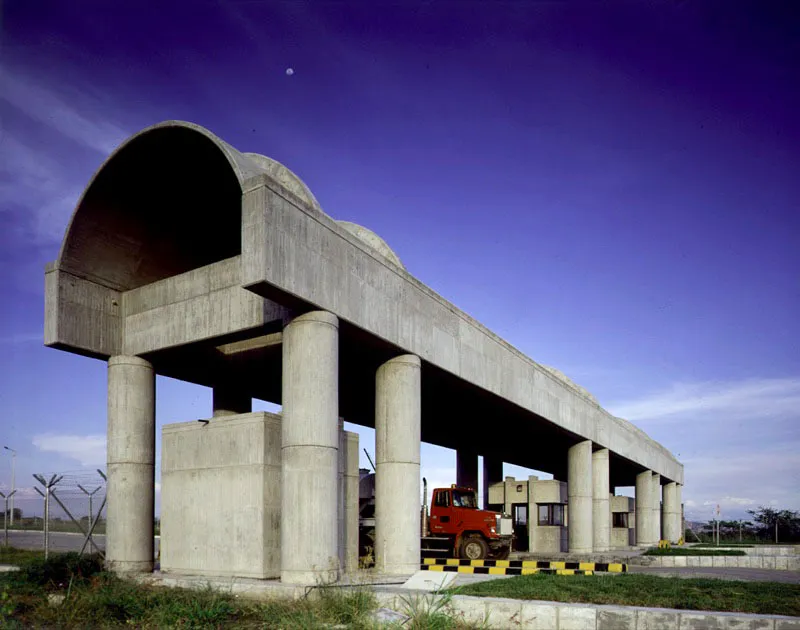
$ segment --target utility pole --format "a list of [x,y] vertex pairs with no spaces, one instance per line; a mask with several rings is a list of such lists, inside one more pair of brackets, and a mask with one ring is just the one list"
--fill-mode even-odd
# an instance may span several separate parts
[[12,455],[12,472],[11,491],[8,496],[11,497],[11,514],[10,523],[12,527],[14,523],[14,501],[13,496],[16,490],[15,485],[15,469],[16,451],[8,446],[4,446],[4,449],[10,451]]

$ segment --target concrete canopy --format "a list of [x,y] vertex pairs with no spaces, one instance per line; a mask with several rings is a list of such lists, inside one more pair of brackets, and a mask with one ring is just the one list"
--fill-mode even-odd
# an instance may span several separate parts
[[101,359],[121,354],[142,356],[153,364],[157,373],[208,386],[230,381],[255,398],[281,403],[281,330],[288,316],[322,308],[340,319],[339,414],[350,422],[374,427],[376,368],[397,354],[415,354],[422,359],[422,439],[427,442],[488,455],[519,465],[550,472],[565,480],[568,448],[586,439],[610,451],[611,485],[633,485],[637,472],[653,469],[666,482],[683,483],[683,466],[664,448],[628,422],[606,412],[589,395],[554,370],[538,365],[409,274],[385,242],[367,229],[328,217],[303,182],[278,162],[256,154],[242,154],[200,126],[171,120],[138,132],[113,153],[89,182],[68,227],[58,260],[47,267],[45,344]]

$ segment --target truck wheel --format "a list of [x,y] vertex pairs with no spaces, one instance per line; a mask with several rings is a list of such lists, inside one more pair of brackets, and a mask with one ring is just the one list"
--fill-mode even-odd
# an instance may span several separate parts
[[481,536],[470,536],[465,538],[461,547],[461,557],[470,560],[477,560],[486,558],[488,554],[488,546]]
[[502,560],[507,560],[510,554],[510,547],[505,547],[498,550],[495,554],[495,559]]

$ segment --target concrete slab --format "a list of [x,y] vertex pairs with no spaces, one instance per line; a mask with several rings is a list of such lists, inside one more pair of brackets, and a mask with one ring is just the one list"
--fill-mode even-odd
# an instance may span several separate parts
[[637,609],[638,623],[637,630],[662,630],[679,628],[680,615],[679,611],[667,609]]
[[603,607],[597,609],[597,621],[596,630],[636,630],[637,626],[637,609],[620,607]]
[[413,575],[403,584],[403,588],[414,590],[429,591],[439,591],[449,587],[455,580],[457,573],[441,572],[419,571]]
[[528,601],[523,603],[521,611],[521,623],[523,628],[534,630],[550,630],[558,627],[558,606],[554,603],[550,603],[535,601]]
[[681,630],[725,630],[724,620],[720,617],[714,616],[701,612],[685,612],[680,614],[680,626]]
[[559,630],[583,630],[596,627],[597,613],[596,607],[592,606],[571,605],[569,606],[559,606],[558,610]]
[[521,614],[522,600],[504,599],[499,599],[491,598],[486,600],[485,605],[485,609],[488,616],[487,627],[504,630],[517,627],[522,627]]

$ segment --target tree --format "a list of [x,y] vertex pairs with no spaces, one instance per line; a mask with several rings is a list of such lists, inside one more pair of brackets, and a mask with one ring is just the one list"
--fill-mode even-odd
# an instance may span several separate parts
[[748,510],[763,536],[767,538],[774,537],[774,542],[778,543],[779,539],[785,542],[795,541],[800,539],[800,513],[789,510],[779,510],[767,507],[761,506],[756,510]]

